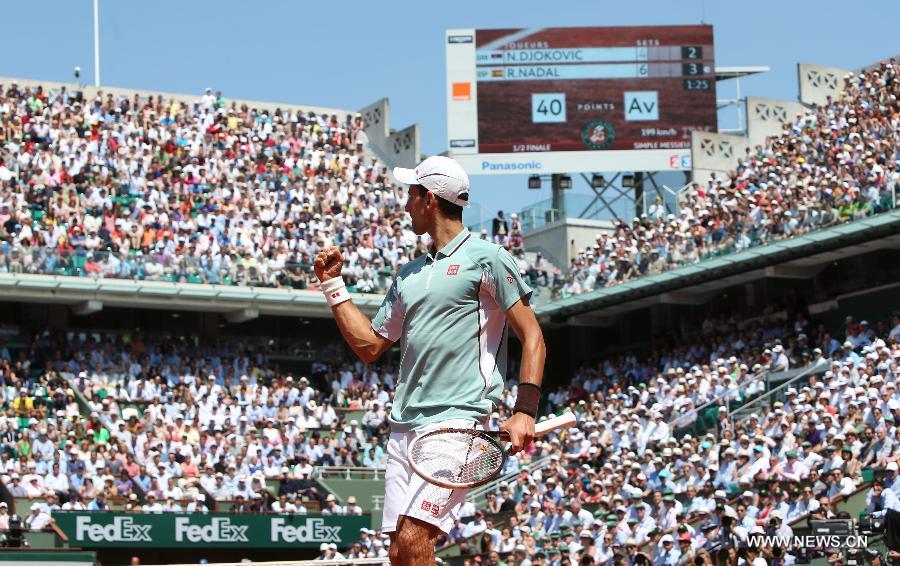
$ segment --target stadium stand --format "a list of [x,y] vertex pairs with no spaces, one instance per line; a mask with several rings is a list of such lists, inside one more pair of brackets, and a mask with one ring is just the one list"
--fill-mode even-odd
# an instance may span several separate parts
[[646,274],[651,274],[835,225],[861,219],[894,208],[900,175],[896,163],[900,79],[893,59],[846,77],[842,97],[815,108],[784,126],[784,132],[741,157],[727,179],[711,179],[705,188],[695,183],[676,214],[664,215],[662,207],[654,217],[644,214],[628,223],[620,220],[612,234],[598,234],[595,246],[581,251],[564,277],[557,296],[565,297],[631,280]]
[[260,109],[229,103],[209,89],[194,105],[156,95],[131,97],[100,93],[90,101],[63,88],[52,91],[13,83],[0,88],[0,146],[0,180],[3,186],[0,219],[5,271],[93,277],[297,288],[310,285],[310,259],[322,246],[337,244],[347,249],[347,274],[358,292],[383,291],[395,265],[402,264],[416,248],[416,237],[409,232],[402,209],[405,196],[387,180],[386,168],[367,151],[362,118],[277,109]]
[[[784,318],[742,311],[725,315],[712,309],[696,331],[642,356],[633,351],[592,356],[546,397],[543,415],[571,408],[580,418],[577,430],[552,435],[509,460],[499,480],[473,492],[460,518],[441,544],[441,558],[458,563],[552,564],[614,561],[651,564],[710,563],[755,533],[788,534],[810,519],[879,511],[873,478],[883,478],[898,497],[900,314],[885,306],[873,324],[848,317],[843,328],[814,318],[801,306],[786,304]],[[68,92],[10,85],[0,89],[0,233],[7,272],[295,288],[311,288],[308,257],[332,242],[349,250],[345,275],[359,292],[382,292],[396,268],[426,248],[410,231],[403,210],[405,196],[366,149],[359,118],[237,107],[209,91],[194,105],[160,98],[102,96],[88,101]],[[54,514],[68,510],[114,510],[130,513],[247,513],[353,515],[379,511],[372,487],[381,481],[388,414],[398,369],[395,360],[372,366],[350,361],[340,344],[320,343],[309,373],[284,370],[271,360],[288,350],[266,336],[222,338],[83,328],[50,330],[28,335],[0,328],[0,481],[0,529],[17,512],[34,532],[54,528]],[[676,216],[640,217],[598,240],[562,277],[539,256],[527,256],[516,214],[480,234],[510,248],[532,282],[567,296],[883,212],[895,207],[900,89],[895,66],[886,62],[846,79],[845,96],[813,110],[742,161],[729,177],[695,189]],[[380,531],[364,528],[349,549],[323,542],[321,560],[384,558],[389,540]],[[494,428],[508,416],[516,393],[513,367],[504,399],[490,423]]]
[[[575,561],[587,552],[599,563],[618,552],[646,552],[656,565],[679,553],[713,552],[729,519],[737,516],[731,537],[790,524],[815,514],[832,515],[877,473],[895,477],[900,447],[893,421],[900,416],[896,379],[900,347],[900,315],[873,323],[848,319],[846,327],[830,333],[803,313],[780,323],[730,321],[725,325],[711,316],[699,343],[656,354],[650,367],[622,358],[583,368],[563,387],[548,396],[545,413],[571,408],[580,416],[578,431],[556,435],[531,447],[521,458],[510,458],[504,478],[466,506],[464,515],[442,545],[446,555],[474,552],[487,562],[496,556],[568,554]],[[1,347],[4,410],[0,467],[4,484],[30,529],[46,528],[57,510],[79,509],[153,513],[203,513],[215,510],[242,513],[360,513],[372,503],[344,492],[330,493],[317,479],[329,467],[378,469],[383,466],[382,440],[396,367],[319,363],[311,379],[277,373],[268,362],[267,340],[205,344],[194,338],[179,340],[73,331],[61,334],[39,333],[18,356]],[[752,390],[746,362],[753,362],[757,372],[781,372],[794,366],[817,367],[820,355],[826,368],[801,377],[783,392],[785,397],[739,419],[734,410],[765,389]],[[350,549],[322,549],[328,556],[383,556],[385,541],[378,531],[367,529]],[[682,418],[706,402],[716,415],[712,420]],[[494,426],[505,417],[515,396],[512,387],[492,421]]]
[[[155,97],[102,97],[84,101],[64,89],[52,92],[13,84],[1,90],[0,113],[6,116],[0,139],[4,146],[0,174],[5,189],[0,209],[6,271],[111,278],[298,288],[311,286],[309,260],[321,247],[334,243],[349,250],[345,274],[358,292],[383,292],[396,268],[424,250],[424,243],[410,232],[402,211],[406,196],[388,179],[386,169],[366,151],[361,119],[276,110],[271,112],[228,103],[209,89],[195,105]],[[695,184],[677,215],[644,216],[616,225],[613,234],[599,234],[594,247],[583,251],[562,276],[541,257],[525,258],[521,225],[516,214],[494,220],[490,238],[512,250],[534,285],[553,285],[557,297],[564,297],[871,215],[894,208],[898,172],[891,165],[896,138],[899,83],[894,65],[886,63],[846,78],[844,96],[785,125],[785,132],[742,158],[728,179],[712,179],[706,188]]]

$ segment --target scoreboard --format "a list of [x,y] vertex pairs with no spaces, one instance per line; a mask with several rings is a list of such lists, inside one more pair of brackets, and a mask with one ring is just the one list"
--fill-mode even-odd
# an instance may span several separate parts
[[690,168],[690,142],[692,130],[715,131],[717,122],[713,36],[712,26],[653,26],[477,30],[448,30],[447,51],[448,148],[471,174],[677,170]]

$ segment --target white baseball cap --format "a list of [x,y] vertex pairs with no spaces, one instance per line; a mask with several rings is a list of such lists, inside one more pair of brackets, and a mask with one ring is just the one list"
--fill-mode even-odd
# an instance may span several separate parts
[[469,178],[458,162],[450,158],[438,155],[427,158],[414,169],[395,167],[393,171],[393,176],[398,182],[410,185],[416,184],[421,185],[438,196],[450,202],[463,207],[469,207],[469,201],[468,197],[470,188]]

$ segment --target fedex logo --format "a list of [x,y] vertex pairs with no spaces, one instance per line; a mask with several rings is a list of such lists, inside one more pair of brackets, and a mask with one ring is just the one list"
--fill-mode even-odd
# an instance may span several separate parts
[[340,526],[327,526],[322,518],[308,519],[304,522],[290,523],[284,518],[271,519],[271,542],[277,542],[282,541],[290,543],[319,542],[340,542]]
[[152,526],[136,524],[131,517],[115,517],[111,524],[104,524],[94,523],[90,516],[78,516],[76,520],[76,540],[84,541],[116,543],[121,542],[153,542],[150,533]]
[[191,519],[186,517],[175,518],[175,539],[179,542],[189,541],[194,543],[203,542],[209,543],[222,542],[248,542],[247,525],[240,525],[232,524],[230,518],[213,518],[210,524],[205,526],[191,524]]

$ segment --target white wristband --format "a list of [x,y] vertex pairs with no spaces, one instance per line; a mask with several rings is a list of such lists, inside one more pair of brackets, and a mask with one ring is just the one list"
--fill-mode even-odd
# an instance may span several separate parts
[[330,307],[334,306],[351,299],[342,277],[336,277],[326,281],[321,284],[321,289]]

